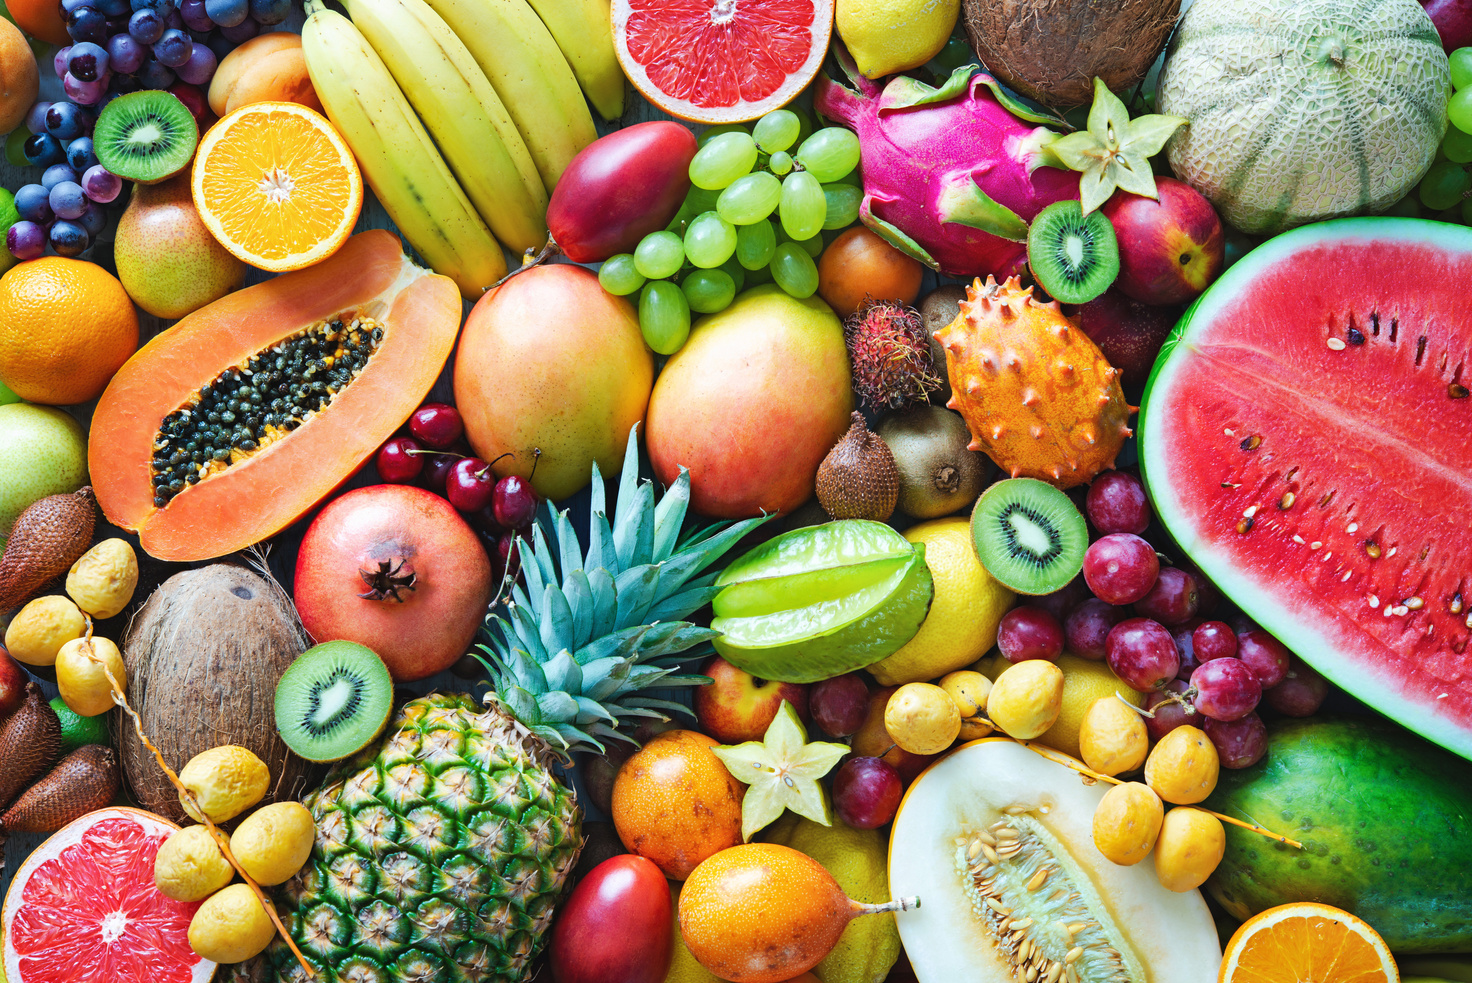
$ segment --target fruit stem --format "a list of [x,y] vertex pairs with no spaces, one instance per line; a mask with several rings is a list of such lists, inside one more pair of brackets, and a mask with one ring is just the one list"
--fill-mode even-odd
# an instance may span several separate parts
[[93,622],[90,616],[84,613],[86,657],[101,668],[109,683],[113,700],[130,718],[136,733],[142,743],[153,755],[159,766],[182,797],[187,797],[227,861],[253,891],[278,932],[299,961],[308,979],[316,979],[316,974],[297,946],[259,885],[245,872],[231,852],[228,838],[209,818],[192,791],[186,787],[165,761],[161,753],[145,734],[138,714],[128,702],[123,689],[104,661],[96,656],[91,643],[93,635]]
[[850,904],[855,917],[872,914],[913,910],[921,907],[921,899],[917,896],[895,898],[885,903],[866,903],[850,900]]

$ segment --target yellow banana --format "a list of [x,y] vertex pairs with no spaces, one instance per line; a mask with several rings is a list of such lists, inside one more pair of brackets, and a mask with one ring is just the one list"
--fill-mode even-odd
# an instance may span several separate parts
[[464,191],[495,236],[518,253],[545,244],[548,196],[524,142],[498,96],[468,50],[444,21],[422,0],[345,0],[344,6],[355,25],[374,48],[429,131]]
[[549,30],[567,60],[584,92],[602,117],[610,121],[622,117],[625,97],[625,78],[616,56],[612,34],[610,0],[528,0]]
[[502,250],[456,181],[388,69],[349,19],[325,7],[321,0],[307,0],[308,17],[302,29],[303,51],[313,86],[328,115],[353,150],[365,179],[399,231],[434,271],[453,278],[466,299],[478,299],[484,290],[507,273]]
[[525,0],[429,0],[429,4],[463,41],[492,84],[524,138],[547,191],[551,192],[571,159],[597,137],[592,117],[572,70],[549,31]]

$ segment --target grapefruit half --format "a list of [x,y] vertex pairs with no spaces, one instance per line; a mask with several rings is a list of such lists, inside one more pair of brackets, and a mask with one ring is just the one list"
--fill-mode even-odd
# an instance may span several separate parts
[[20,865],[0,912],[4,976],[8,983],[88,983],[103,980],[130,983],[207,983],[217,966],[193,952],[186,937],[189,923],[200,904],[176,902],[162,894],[154,884],[154,859],[161,844],[180,828],[156,815],[132,808],[108,808],[84,815],[49,838]]
[[623,71],[646,99],[667,113],[689,121],[712,124],[751,121],[793,100],[814,78],[828,49],[834,22],[834,0],[612,0],[612,19],[616,52]]

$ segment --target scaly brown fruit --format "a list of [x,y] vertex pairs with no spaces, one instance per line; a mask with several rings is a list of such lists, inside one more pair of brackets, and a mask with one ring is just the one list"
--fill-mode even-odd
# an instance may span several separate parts
[[86,553],[91,543],[96,517],[95,499],[90,485],[75,492],[47,496],[27,507],[18,517],[0,560],[0,610],[19,606],[52,579],[62,576]]
[[849,431],[835,445],[821,463],[816,476],[816,492],[819,502],[833,519],[866,519],[883,522],[889,519],[897,503],[899,488],[899,477],[891,451],[882,439],[869,430],[863,415],[854,411]]

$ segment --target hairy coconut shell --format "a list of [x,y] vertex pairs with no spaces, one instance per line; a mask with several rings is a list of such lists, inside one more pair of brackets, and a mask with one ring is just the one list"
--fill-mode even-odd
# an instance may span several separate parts
[[854,411],[850,428],[825,457],[817,472],[816,481],[817,496],[824,509],[835,519],[867,519],[883,522],[893,513],[897,501],[899,480],[891,452],[883,440],[868,430],[864,415]]
[[[311,779],[311,765],[290,752],[275,730],[274,692],[282,672],[311,644],[288,597],[278,584],[237,565],[214,564],[173,575],[149,597],[130,625],[121,647],[130,682],[128,694],[146,733],[176,772],[197,753],[232,743],[247,748],[266,763],[272,778],[266,802],[298,799]],[[125,721],[119,741],[124,775],[142,807],[177,822],[185,818],[176,790]]]
[[1181,8],[1178,0],[963,0],[963,17],[969,41],[988,70],[1013,89],[1048,106],[1061,108],[1089,104],[1093,97],[1093,79],[1097,76],[1116,93],[1140,83],[1168,40]]
[[61,727],[57,714],[43,698],[41,689],[34,681],[26,684],[24,703],[0,726],[0,808],[7,804],[25,787],[38,777],[54,762],[61,748]]
[[53,832],[89,812],[103,808],[112,803],[120,788],[120,773],[116,757],[111,747],[96,744],[82,746],[65,757],[44,777],[25,792],[0,818],[0,827],[7,833],[27,832],[38,833]]
[[67,573],[71,567],[90,547],[96,519],[95,499],[90,485],[75,492],[51,495],[34,502],[18,516],[0,559],[0,610],[17,607],[50,581]]

